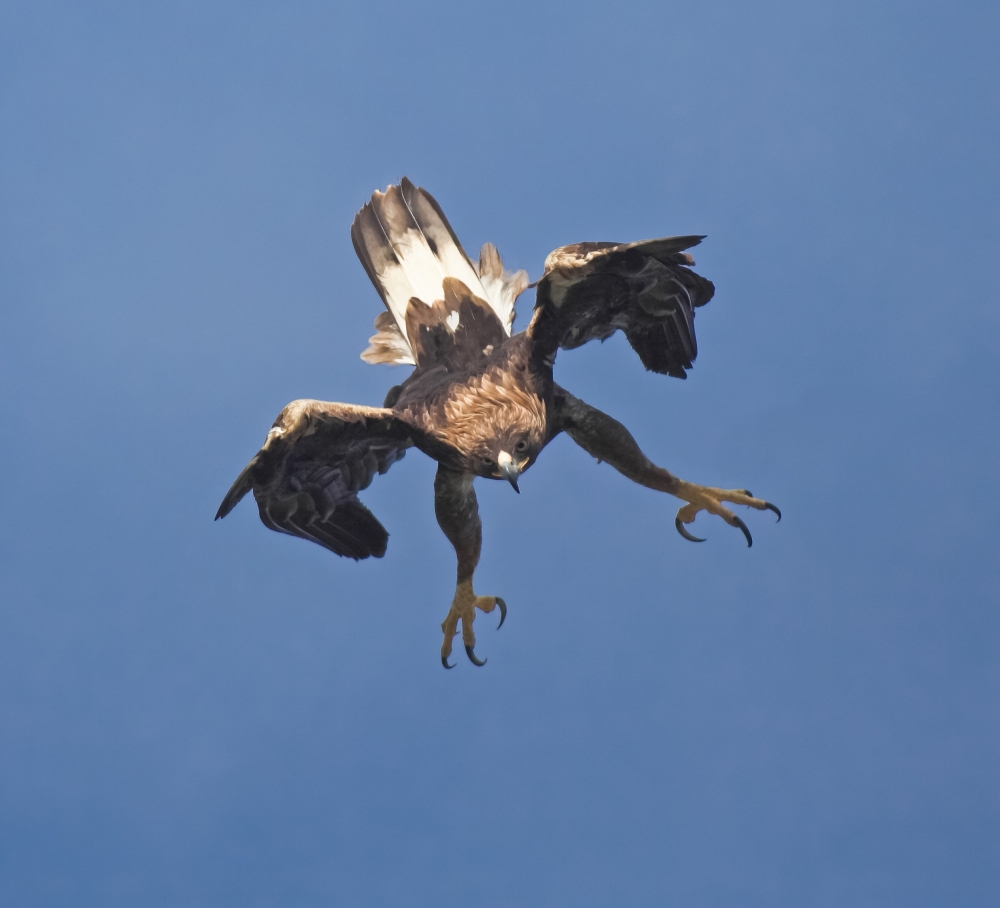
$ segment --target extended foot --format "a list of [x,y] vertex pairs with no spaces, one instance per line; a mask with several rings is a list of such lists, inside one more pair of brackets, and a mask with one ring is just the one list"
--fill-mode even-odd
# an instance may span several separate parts
[[473,628],[476,608],[488,614],[498,607],[501,615],[498,629],[505,621],[507,610],[503,598],[491,596],[476,596],[473,591],[472,580],[458,582],[454,599],[449,612],[441,626],[444,636],[441,652],[442,665],[447,669],[455,667],[448,662],[448,658],[452,651],[452,640],[458,633],[458,624],[461,620],[461,632],[466,652],[473,665],[482,666],[488,661],[478,659],[474,653],[475,639]]
[[741,529],[748,543],[748,547],[752,545],[752,537],[745,523],[722,503],[725,502],[747,506],[760,510],[770,510],[776,513],[779,522],[781,518],[781,512],[776,506],[764,500],[755,498],[749,490],[727,490],[702,486],[680,480],[678,489],[671,493],[689,503],[678,511],[675,520],[675,525],[679,533],[685,538],[694,542],[700,542],[705,540],[692,535],[684,526],[693,522],[698,512],[704,510],[721,517],[728,523]]

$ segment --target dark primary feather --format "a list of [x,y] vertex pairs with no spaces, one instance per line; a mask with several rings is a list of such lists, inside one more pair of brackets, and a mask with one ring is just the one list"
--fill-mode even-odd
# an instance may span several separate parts
[[544,275],[538,283],[535,313],[529,332],[538,358],[551,365],[559,348],[572,349],[594,339],[603,340],[621,329],[647,369],[684,379],[697,354],[693,310],[709,301],[714,293],[714,284],[689,269],[694,260],[683,251],[700,243],[700,235],[656,239],[626,244],[604,243],[581,243],[559,248],[547,257]]
[[385,555],[388,535],[382,525],[358,499],[356,494],[369,486],[375,475],[385,473],[393,463],[402,458],[416,431],[388,410],[300,399],[288,405],[278,417],[264,445],[239,476],[220,507],[215,519],[224,518],[248,491],[253,490],[262,522],[271,529],[310,540],[340,555],[358,559]]

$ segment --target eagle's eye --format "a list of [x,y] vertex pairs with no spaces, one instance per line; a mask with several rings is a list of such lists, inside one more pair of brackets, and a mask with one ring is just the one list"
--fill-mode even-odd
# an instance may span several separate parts
[[491,468],[494,464],[493,458],[488,457],[483,457],[482,462],[484,467]]
[[526,450],[528,446],[527,441],[522,439],[522,440],[516,443],[515,449],[517,452],[522,453]]

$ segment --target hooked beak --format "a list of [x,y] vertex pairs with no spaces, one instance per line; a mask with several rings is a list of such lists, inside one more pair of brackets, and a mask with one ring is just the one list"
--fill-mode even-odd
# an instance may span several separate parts
[[502,476],[511,484],[515,491],[519,493],[517,482],[520,470],[509,453],[501,451],[498,456],[497,460]]

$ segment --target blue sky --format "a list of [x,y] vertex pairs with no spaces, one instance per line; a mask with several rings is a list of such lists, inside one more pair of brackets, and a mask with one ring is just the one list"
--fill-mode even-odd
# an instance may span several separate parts
[[[22,906],[661,906],[992,906],[1000,880],[1000,570],[998,556],[1000,353],[1000,6],[984,3],[423,4],[4,2],[0,16],[0,416],[4,430],[0,556],[0,903]],[[371,192],[406,174],[436,195],[468,248],[493,240],[510,264],[538,277],[545,254],[564,242],[708,233],[696,259],[718,294],[698,315],[699,359],[686,383],[646,373],[621,337],[560,356],[556,380],[626,423],[652,458],[688,480],[750,489],[781,505],[786,519],[748,515],[756,545],[703,514],[693,528],[710,541],[694,547],[673,531],[674,500],[634,486],[562,437],[522,479],[520,497],[502,483],[478,483],[486,536],[477,590],[505,597],[511,612],[502,632],[479,631],[487,668],[439,668],[439,625],[453,594],[453,552],[432,517],[433,463],[414,451],[364,495],[391,535],[387,557],[358,564],[263,528],[250,502],[213,524],[217,504],[285,402],[302,397],[375,404],[406,372],[359,361],[380,303],[350,247],[349,221]]]

